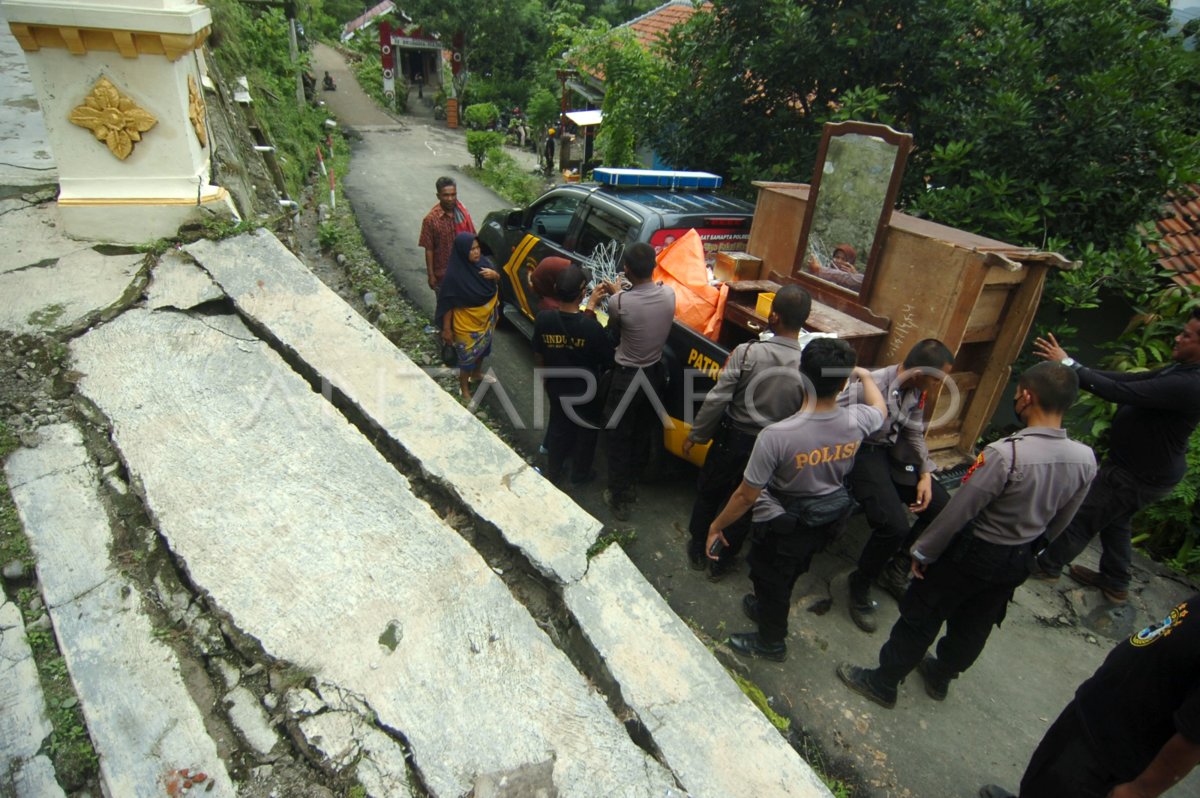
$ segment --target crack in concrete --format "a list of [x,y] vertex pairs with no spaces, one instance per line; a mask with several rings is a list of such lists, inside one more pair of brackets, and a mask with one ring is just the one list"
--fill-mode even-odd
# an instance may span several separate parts
[[47,258],[37,262],[11,269],[2,274],[9,275],[31,270],[47,268],[56,265],[62,258],[54,257],[56,258]]
[[57,604],[46,604],[47,611],[53,611],[70,606],[112,581],[116,574],[110,572],[99,582],[88,588]]
[[21,482],[11,483],[9,486],[10,491],[19,488],[34,484],[44,479],[54,477],[65,475],[81,469],[88,471],[88,465],[85,463],[81,463],[70,466],[53,470],[36,476],[30,479]]

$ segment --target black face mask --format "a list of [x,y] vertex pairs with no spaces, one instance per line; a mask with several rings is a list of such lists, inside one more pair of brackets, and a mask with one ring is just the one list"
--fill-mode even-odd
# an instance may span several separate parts
[[[1018,420],[1022,421],[1024,423],[1022,416],[1023,411],[1018,409],[1020,398],[1020,393],[1014,396],[1013,403],[1013,411]],[[1028,410],[1028,404],[1025,409]]]

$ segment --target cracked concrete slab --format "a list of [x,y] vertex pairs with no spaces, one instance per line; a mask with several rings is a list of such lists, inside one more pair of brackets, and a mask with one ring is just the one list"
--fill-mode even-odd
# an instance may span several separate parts
[[510,544],[520,549],[540,572],[556,582],[568,584],[581,578],[587,568],[586,553],[603,526],[531,468],[519,456],[315,276],[267,230],[258,231],[222,241],[200,241],[185,248],[233,300],[241,312],[270,330],[270,334],[346,397],[448,489],[458,494],[464,503],[496,527]]
[[616,545],[593,558],[585,579],[565,589],[564,600],[588,640],[603,657],[606,668],[620,686],[622,698],[646,727],[669,767],[691,796],[718,798],[772,796],[831,797],[821,780],[754,705]]
[[133,300],[139,292],[146,255],[140,254],[105,256],[89,248],[73,251],[44,265],[0,273],[0,295],[6,298],[0,306],[0,329],[14,333],[74,332],[84,328],[113,310]]
[[65,795],[56,781],[53,767],[48,758],[40,752],[52,729],[46,713],[45,701],[32,653],[28,643],[20,609],[9,600],[0,604],[0,794],[21,798],[60,798]]
[[374,798],[410,798],[416,794],[410,783],[403,748],[389,736],[375,728],[360,714],[344,711],[329,711],[303,718],[297,725],[309,746],[323,755],[341,773],[351,773]]
[[507,770],[553,757],[557,789],[575,796],[662,795],[674,783],[670,772],[634,744],[619,721],[476,551],[411,493],[408,483],[366,439],[270,349],[238,340],[252,335],[234,323],[133,309],[71,343],[81,391],[111,421],[113,439],[157,526],[194,585],[245,634],[257,639],[268,656],[304,669],[366,700],[379,726],[404,735],[423,782],[433,795],[464,795],[478,774]]
[[57,168],[48,140],[48,136],[25,56],[7,24],[0,8],[0,75],[6,76],[0,83],[0,187],[27,187],[57,182]]
[[152,272],[152,277],[147,292],[147,307],[154,309],[172,308],[186,310],[211,301],[223,299],[224,294],[209,275],[180,253],[170,250],[162,255]]
[[9,200],[9,211],[0,215],[0,241],[5,241],[5,257],[0,260],[0,275],[59,258],[70,253],[91,248],[89,244],[68,237],[62,227],[57,208],[52,201],[34,205],[23,203],[15,207],[10,207],[17,201]]
[[77,429],[70,425],[43,426],[39,447],[14,451],[5,468],[18,514],[37,557],[39,580],[61,650],[81,705],[100,764],[101,777],[110,796],[162,796],[164,775],[183,766],[207,771],[214,784],[209,796],[233,796],[237,793],[181,677],[179,663],[171,649],[154,638],[152,622],[142,609],[139,592],[110,563],[111,531],[97,493],[98,481]]

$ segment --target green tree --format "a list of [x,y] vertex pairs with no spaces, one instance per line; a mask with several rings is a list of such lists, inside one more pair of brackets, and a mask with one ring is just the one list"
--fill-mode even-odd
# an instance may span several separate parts
[[730,170],[747,159],[766,173],[778,168],[806,181],[822,123],[851,113],[911,131],[916,144],[907,173],[903,202],[910,210],[1015,243],[1088,242],[1104,248],[1124,238],[1132,222],[1144,218],[1168,187],[1199,172],[1195,57],[1184,50],[1180,36],[1166,33],[1163,1],[1141,0],[864,0],[851,4],[830,0],[717,0],[714,14],[699,14],[672,34],[664,49],[674,89],[644,113],[642,126],[658,150],[680,165]]

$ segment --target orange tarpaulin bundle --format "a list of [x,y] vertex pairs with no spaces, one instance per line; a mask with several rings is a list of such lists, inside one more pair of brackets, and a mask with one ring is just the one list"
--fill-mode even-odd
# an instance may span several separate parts
[[729,288],[723,284],[719,287],[710,286],[702,241],[694,228],[681,237],[669,245],[657,255],[654,279],[672,288],[676,296],[676,319],[692,329],[713,340],[717,339]]

